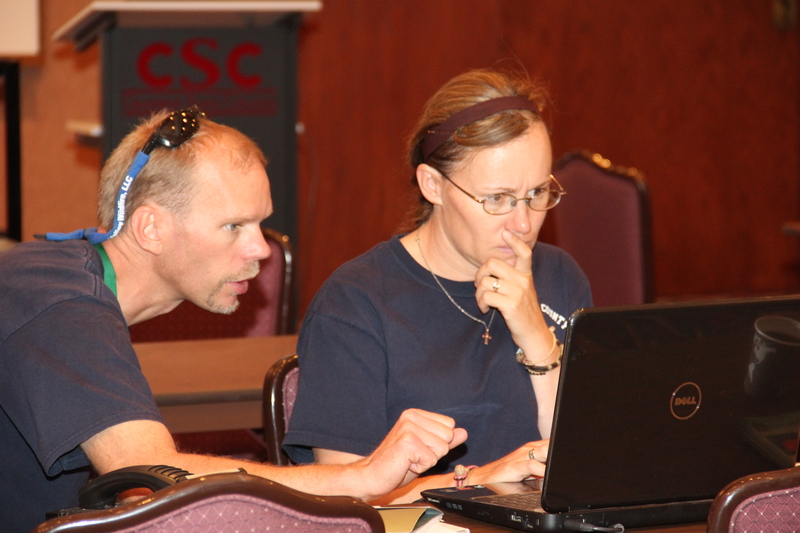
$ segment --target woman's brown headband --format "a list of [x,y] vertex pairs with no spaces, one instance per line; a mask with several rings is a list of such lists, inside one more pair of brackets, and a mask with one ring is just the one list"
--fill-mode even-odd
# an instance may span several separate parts
[[428,131],[422,145],[422,151],[423,161],[426,162],[433,153],[453,136],[456,131],[465,126],[479,120],[502,111],[518,109],[528,110],[540,116],[542,116],[536,104],[521,96],[508,96],[486,100],[465,108],[451,116],[441,124],[432,130]]

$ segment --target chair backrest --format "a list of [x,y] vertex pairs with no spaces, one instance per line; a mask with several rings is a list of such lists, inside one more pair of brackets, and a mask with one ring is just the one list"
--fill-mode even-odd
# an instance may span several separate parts
[[374,508],[362,501],[345,496],[323,497],[303,493],[271,481],[244,473],[226,473],[203,476],[185,481],[157,491],[143,499],[105,510],[69,515],[52,519],[40,525],[33,533],[66,533],[70,532],[91,533],[112,532],[137,533],[208,531],[220,532],[249,531],[300,531],[316,533],[342,533],[347,532],[384,533],[385,529],[380,515]]
[[644,177],[635,169],[615,166],[598,154],[584,151],[566,153],[554,166],[553,175],[567,192],[559,205],[550,212],[554,224],[556,244],[572,255],[588,277],[592,290],[594,305],[601,306],[635,304],[653,301],[653,287],[650,208]]
[[291,416],[296,396],[299,372],[297,355],[289,355],[272,365],[265,376],[263,393],[263,417],[267,456],[267,461],[281,466],[293,464],[289,457],[282,449],[282,444]]
[[753,531],[768,533],[800,531],[800,466],[744,477],[731,483],[716,496],[709,513],[707,532],[712,533],[741,533]]
[[293,333],[292,298],[293,258],[288,237],[270,229],[262,228],[264,236],[272,251],[271,256],[261,262],[261,269],[257,277],[251,281],[248,292],[240,297],[240,306],[234,313],[227,315],[212,313],[198,307],[189,302],[184,302],[171,312],[130,327],[132,342],[141,342],[264,336]]

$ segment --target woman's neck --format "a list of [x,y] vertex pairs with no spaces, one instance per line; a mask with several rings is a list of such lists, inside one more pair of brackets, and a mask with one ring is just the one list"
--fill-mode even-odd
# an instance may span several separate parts
[[477,268],[466,261],[454,247],[440,227],[430,220],[415,230],[401,238],[400,241],[408,252],[419,264],[439,277],[453,281],[473,281],[477,272]]

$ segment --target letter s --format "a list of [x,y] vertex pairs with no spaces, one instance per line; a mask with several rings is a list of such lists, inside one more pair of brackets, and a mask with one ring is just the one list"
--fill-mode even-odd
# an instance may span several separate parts
[[182,87],[189,89],[194,89],[212,86],[219,80],[220,76],[219,69],[216,64],[206,57],[199,54],[196,50],[197,46],[203,44],[207,46],[212,50],[217,50],[217,42],[209,38],[195,38],[187,41],[181,48],[181,55],[186,64],[192,66],[205,73],[206,77],[204,81],[197,83],[193,82],[185,76],[181,76],[180,82]]

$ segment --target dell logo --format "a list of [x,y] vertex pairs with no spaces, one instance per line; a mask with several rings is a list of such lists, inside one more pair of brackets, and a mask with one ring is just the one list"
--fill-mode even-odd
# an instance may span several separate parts
[[697,402],[696,397],[692,396],[693,397],[687,397],[683,398],[679,397],[675,397],[674,401],[674,405],[676,406],[691,405],[697,405]]
[[681,420],[685,420],[695,415],[699,409],[702,397],[700,388],[697,384],[690,382],[685,382],[672,392],[670,400],[670,411],[674,418]]

